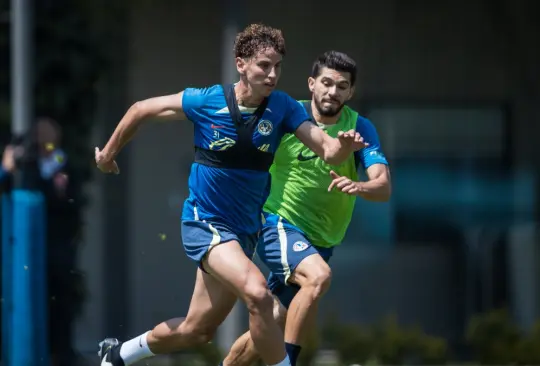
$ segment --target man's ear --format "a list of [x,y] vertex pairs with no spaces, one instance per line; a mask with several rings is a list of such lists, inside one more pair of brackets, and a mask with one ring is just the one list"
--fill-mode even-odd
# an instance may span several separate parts
[[311,93],[315,92],[314,91],[315,85],[315,81],[316,81],[313,77],[309,77],[308,80],[308,87]]
[[236,57],[235,61],[238,73],[241,75],[245,75],[246,64],[247,64],[245,60],[240,57]]

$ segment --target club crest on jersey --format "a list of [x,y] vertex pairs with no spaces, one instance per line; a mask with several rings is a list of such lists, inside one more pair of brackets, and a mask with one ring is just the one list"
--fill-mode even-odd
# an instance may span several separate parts
[[308,244],[302,241],[298,241],[293,244],[293,251],[297,252],[302,251],[308,248]]
[[271,134],[273,130],[273,125],[271,121],[267,120],[261,120],[258,124],[257,129],[260,134],[264,136],[267,136]]

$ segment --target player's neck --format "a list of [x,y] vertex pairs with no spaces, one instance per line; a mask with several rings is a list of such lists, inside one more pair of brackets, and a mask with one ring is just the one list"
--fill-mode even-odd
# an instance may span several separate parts
[[314,118],[316,122],[326,125],[333,125],[337,123],[341,115],[342,111],[340,111],[337,115],[333,116],[322,116],[319,111],[315,106],[314,102],[312,100],[311,105],[312,113]]
[[247,107],[255,107],[259,106],[262,102],[264,98],[263,96],[258,96],[254,94],[252,88],[241,80],[235,85],[235,92],[237,103],[242,106]]

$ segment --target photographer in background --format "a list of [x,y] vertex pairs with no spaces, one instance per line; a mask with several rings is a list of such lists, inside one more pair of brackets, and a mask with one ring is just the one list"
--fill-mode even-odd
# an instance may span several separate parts
[[73,202],[73,178],[69,171],[67,156],[60,146],[61,142],[61,127],[51,118],[39,118],[26,135],[14,139],[4,149],[0,171],[0,182],[4,190],[11,190],[15,173],[25,159],[30,159],[27,154],[37,145],[37,155],[35,159],[39,173],[39,188],[45,197],[47,230],[47,254],[49,335],[50,351],[53,366],[72,366],[76,361],[72,343],[72,326],[84,300],[84,287],[82,275],[76,269],[77,238],[79,231],[79,213]]

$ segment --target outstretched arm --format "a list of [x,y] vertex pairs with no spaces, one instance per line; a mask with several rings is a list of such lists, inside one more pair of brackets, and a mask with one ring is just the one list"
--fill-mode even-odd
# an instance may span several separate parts
[[183,92],[180,93],[152,98],[137,102],[131,106],[121,120],[104,148],[101,152],[105,160],[113,161],[122,148],[131,140],[140,126],[145,120],[152,119],[159,121],[176,120],[185,120],[186,116],[183,110],[182,104]]
[[331,165],[338,165],[345,161],[352,153],[368,146],[358,132],[354,130],[346,131],[340,131],[337,138],[333,138],[327,134],[320,128],[311,122],[307,121],[299,126],[295,133],[296,137],[306,146],[327,163]]
[[307,147],[327,163],[331,165],[338,165],[345,161],[350,155],[350,154],[367,146],[360,134],[354,130],[346,131],[340,131],[337,138],[333,138],[326,133],[318,126],[310,120],[306,111],[301,104],[288,97],[290,107],[287,115],[285,119],[285,124],[287,127],[287,132],[292,133]]

